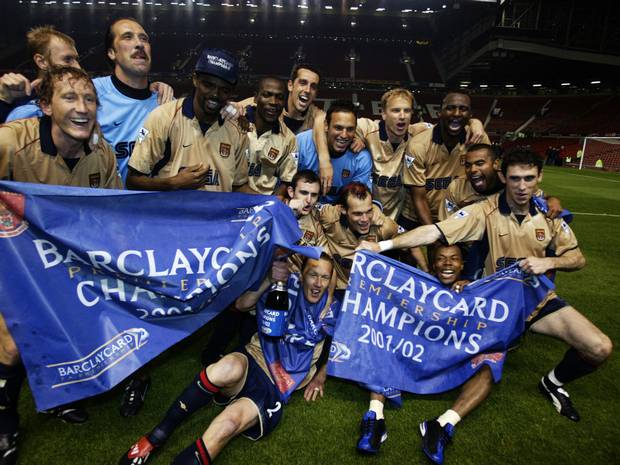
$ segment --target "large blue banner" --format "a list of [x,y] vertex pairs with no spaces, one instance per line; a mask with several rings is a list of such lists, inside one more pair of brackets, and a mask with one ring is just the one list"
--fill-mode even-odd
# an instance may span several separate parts
[[547,297],[554,285],[544,277],[526,276],[516,265],[470,284],[459,294],[445,287],[434,277],[419,270],[383,256],[364,251],[355,255],[348,288],[345,293],[331,348],[328,374],[372,385],[387,386],[419,394],[439,393],[461,385],[485,364],[490,367],[497,382],[500,378],[506,349],[525,329],[525,321],[541,301]]
[[318,249],[295,247],[302,234],[290,209],[273,197],[253,195],[209,193],[196,191],[160,192],[131,192],[0,182],[0,310],[19,349],[27,370],[37,409],[47,409],[106,391],[166,349],[204,325],[246,290],[259,284],[270,264],[274,248],[281,246],[318,257]]

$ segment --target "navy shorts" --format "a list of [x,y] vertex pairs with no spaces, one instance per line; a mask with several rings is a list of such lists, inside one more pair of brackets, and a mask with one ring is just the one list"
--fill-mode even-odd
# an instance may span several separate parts
[[533,324],[543,318],[569,305],[566,301],[556,296],[557,297],[552,298],[539,310],[537,314],[532,317],[526,324],[528,329]]
[[244,348],[236,351],[246,356],[248,363],[248,370],[246,380],[241,390],[233,397],[225,399],[220,396],[216,399],[218,405],[223,405],[230,404],[236,401],[244,398],[250,400],[254,405],[257,411],[259,419],[259,423],[244,431],[242,434],[252,440],[257,440],[273,431],[281,420],[283,412],[284,404],[280,399],[276,386],[256,362],[253,357],[246,352]]
[[417,221],[412,220],[406,217],[401,214],[397,219],[397,224],[403,228],[407,231],[409,231],[413,230],[422,225],[422,224]]

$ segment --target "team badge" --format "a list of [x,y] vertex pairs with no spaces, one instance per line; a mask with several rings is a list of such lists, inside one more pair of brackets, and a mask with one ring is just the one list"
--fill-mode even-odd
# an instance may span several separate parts
[[405,157],[405,162],[407,167],[409,168],[413,165],[415,158],[415,156],[413,155],[406,154]]
[[231,144],[224,143],[220,143],[219,149],[219,153],[221,157],[226,158],[228,158],[230,154],[231,148]]
[[94,174],[89,174],[89,186],[92,188],[96,188],[100,187],[101,177],[99,173],[92,173]]
[[539,241],[544,241],[545,239],[545,230],[543,229],[537,229],[535,230],[536,238]]
[[273,147],[272,147],[267,154],[268,159],[272,160],[272,161],[276,159],[277,158],[279,154],[279,150]]
[[377,238],[378,239],[376,234],[370,234],[368,235],[367,235],[365,240],[369,241],[370,242],[377,242]]
[[314,232],[306,230],[305,232],[304,230],[303,240],[308,243],[312,242],[314,238]]
[[9,192],[0,192],[0,238],[7,238],[16,236],[20,234],[28,228],[28,224],[23,218],[25,206],[25,199],[23,195]]
[[342,172],[342,177],[344,178],[348,178],[350,175],[350,170],[346,169],[343,169]]

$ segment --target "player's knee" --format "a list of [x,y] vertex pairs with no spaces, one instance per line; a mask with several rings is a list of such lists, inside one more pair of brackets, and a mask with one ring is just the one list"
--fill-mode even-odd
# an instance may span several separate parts
[[604,362],[611,354],[613,350],[613,344],[609,337],[605,334],[601,333],[594,344],[591,346],[589,351],[591,356],[596,364],[600,364]]
[[231,354],[224,357],[214,364],[207,368],[207,374],[210,380],[215,384],[223,387],[232,385],[240,381],[245,374],[246,368],[246,363],[238,357]]
[[19,351],[15,342],[12,337],[4,338],[0,341],[0,363],[2,363],[11,366],[18,364],[20,360],[20,356]]
[[214,434],[218,441],[226,440],[230,439],[238,434],[240,430],[241,426],[241,420],[238,416],[234,415],[229,415],[227,416],[216,420],[217,423]]

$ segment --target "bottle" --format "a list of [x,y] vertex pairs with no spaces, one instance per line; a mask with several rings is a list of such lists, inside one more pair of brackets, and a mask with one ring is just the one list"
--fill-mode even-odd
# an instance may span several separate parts
[[288,313],[288,294],[285,282],[278,281],[272,285],[267,297],[265,306],[261,316],[260,329],[263,334],[273,337],[283,337],[287,329]]

